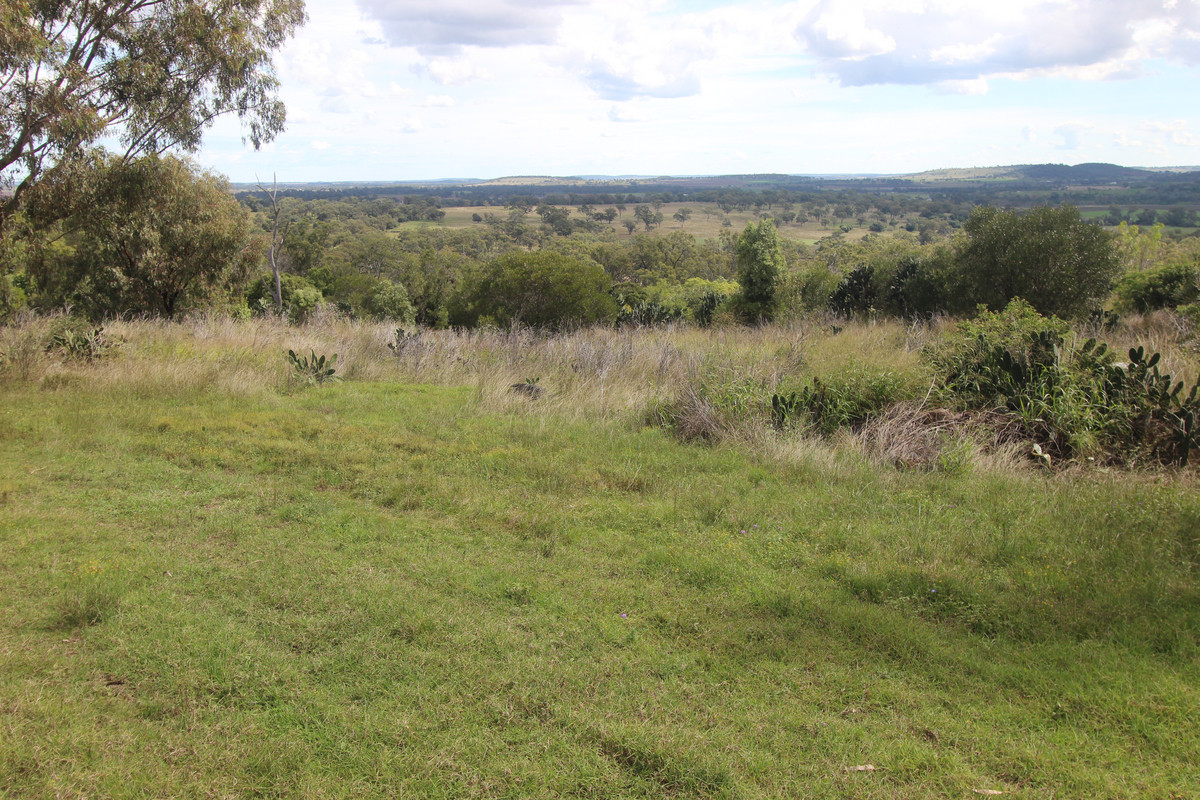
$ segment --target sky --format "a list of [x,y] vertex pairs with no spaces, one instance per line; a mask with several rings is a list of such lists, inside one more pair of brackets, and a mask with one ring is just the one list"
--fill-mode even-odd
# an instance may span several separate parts
[[1200,0],[801,0],[797,2],[692,0],[307,0],[309,22],[275,56],[281,96],[288,109],[287,129],[259,152],[246,145],[237,119],[222,119],[209,131],[197,161],[237,182],[416,180],[518,176],[910,173],[930,169],[1018,164],[1106,162],[1146,167],[1200,164]]

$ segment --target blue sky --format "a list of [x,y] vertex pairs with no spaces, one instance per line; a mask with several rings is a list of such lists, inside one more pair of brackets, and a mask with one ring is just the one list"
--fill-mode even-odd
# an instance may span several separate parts
[[309,22],[275,59],[289,116],[288,130],[258,153],[243,144],[236,120],[222,120],[210,131],[197,160],[237,181],[327,181],[491,178],[512,175],[794,173],[903,173],[935,168],[1102,161],[1134,166],[1200,165],[1200,0],[1007,0],[1002,4],[948,0],[802,0],[798,2],[672,2],[660,0],[308,0]]

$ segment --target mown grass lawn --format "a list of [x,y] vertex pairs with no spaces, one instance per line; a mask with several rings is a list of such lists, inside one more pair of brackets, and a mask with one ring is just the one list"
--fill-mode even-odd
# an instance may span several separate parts
[[1191,797],[1200,785],[1200,501],[1193,484],[1166,476],[906,473],[853,458],[777,460],[730,447],[688,445],[640,424],[487,410],[472,389],[359,382],[259,395],[107,388],[67,381],[52,389],[16,381],[0,393],[0,797],[974,797],[985,791],[1025,798]]

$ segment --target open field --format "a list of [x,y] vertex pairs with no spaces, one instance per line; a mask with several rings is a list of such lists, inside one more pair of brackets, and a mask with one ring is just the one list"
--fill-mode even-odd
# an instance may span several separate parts
[[[653,423],[649,410],[700,377],[772,387],[856,358],[917,383],[925,377],[915,351],[939,329],[857,324],[832,337],[820,323],[753,329],[588,330],[562,335],[432,332],[393,355],[390,328],[321,318],[304,327],[202,318],[181,323],[121,322],[105,328],[121,345],[96,361],[71,360],[34,347],[45,321],[0,330],[0,553],[0,798],[165,797],[725,797],[963,798],[998,792],[1020,798],[1190,797],[1200,772],[1200,498],[1194,472],[1037,471],[1025,462],[952,444],[930,469],[898,469],[850,435],[833,442],[749,431],[717,445],[686,444]],[[289,348],[337,354],[344,383],[304,386],[282,356]],[[536,402],[508,391],[509,384],[535,376],[548,394]],[[1194,370],[1194,355],[1171,351],[1172,370]]]
[[[748,222],[757,222],[760,214],[754,210],[734,211],[727,215],[719,209],[715,203],[665,203],[661,209],[664,219],[662,224],[647,232],[640,222],[633,233],[664,236],[676,231],[682,231],[701,239],[715,238],[724,230],[740,233]],[[503,218],[508,214],[507,209],[493,206],[473,207],[446,207],[445,217],[440,225],[452,228],[462,228],[481,225],[471,220],[474,214],[484,215],[490,213]],[[780,236],[811,244],[831,234],[836,228],[835,220],[824,226],[811,221],[803,224],[791,223],[778,225]],[[633,215],[633,205],[628,205],[624,213],[607,227],[623,237],[629,235],[623,224],[624,220],[636,221]],[[856,227],[844,236],[850,240],[859,240],[869,232],[866,227],[857,226],[853,220],[847,220]],[[690,208],[693,212],[690,219],[682,223],[674,219],[673,215],[682,208]],[[427,222],[404,223],[401,227],[417,227],[433,225]],[[532,223],[540,223],[540,218],[532,211],[525,216]],[[729,227],[722,224],[726,216],[730,221]],[[576,209],[572,216],[579,215]],[[600,205],[597,210],[604,210]]]

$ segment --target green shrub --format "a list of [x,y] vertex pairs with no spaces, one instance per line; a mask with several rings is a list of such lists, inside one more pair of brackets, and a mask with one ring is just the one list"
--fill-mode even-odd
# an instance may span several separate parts
[[[304,277],[285,273],[280,276],[281,293],[285,315],[294,323],[302,323],[320,306],[324,298],[321,291]],[[250,308],[262,313],[274,308],[273,276],[265,275],[253,284],[247,294],[247,302]]]
[[908,381],[896,372],[851,366],[847,369],[837,372],[823,380],[816,376],[797,393],[794,402],[790,396],[781,405],[796,404],[791,414],[799,413],[810,427],[823,434],[830,434],[840,428],[858,426],[898,402],[911,399],[911,387]]
[[411,324],[415,318],[415,310],[409,299],[408,294],[403,285],[399,284],[387,279],[380,279],[378,283],[369,293],[364,304],[366,312],[377,320],[390,320]]
[[611,279],[598,264],[547,251],[535,252],[511,252],[496,259],[486,266],[478,280],[457,298],[452,319],[457,324],[478,325],[486,318],[503,327],[519,324],[542,328],[557,329],[615,319],[618,305],[609,294]]
[[786,265],[782,247],[774,222],[766,218],[755,225],[749,222],[734,247],[738,271],[738,282],[742,291],[732,304],[735,311],[743,320],[750,322],[773,319],[776,309],[776,284]]
[[1195,264],[1168,264],[1156,268],[1127,274],[1116,284],[1115,291],[1117,308],[1124,312],[1138,312],[1143,313],[1164,308],[1174,308],[1200,300],[1200,271]]
[[1158,370],[1159,354],[1148,354],[1141,348],[1130,349],[1128,362],[1120,363],[1106,345],[1091,339],[1075,350],[1064,345],[1065,322],[1040,316],[1024,301],[1014,301],[1001,313],[982,311],[976,320],[965,322],[948,342],[927,354],[937,371],[943,399],[966,409],[1001,410],[1020,423],[1027,437],[1034,442],[1034,454],[1048,463],[1053,459],[1083,456],[1118,462],[1146,459],[1186,466],[1197,439],[1196,417],[1200,412],[1200,383],[1186,393],[1184,385]]
[[1067,323],[1055,317],[1043,317],[1028,303],[1019,298],[1012,301],[1000,312],[992,312],[981,306],[975,319],[960,322],[954,334],[924,353],[936,370],[945,397],[954,404],[971,408],[1008,407],[1016,395],[1023,392],[1031,376],[1055,356],[1069,330]]
[[968,304],[983,304],[992,309],[1002,308],[1017,297],[1023,298],[1039,311],[1047,315],[1078,316],[1091,311],[1106,298],[1120,269],[1120,261],[1111,235],[1098,226],[1085,222],[1073,206],[1050,207],[1041,206],[1024,213],[982,206],[975,209],[963,227],[964,237],[956,257],[954,274],[955,294]]
[[117,344],[105,336],[101,327],[92,326],[88,321],[68,316],[59,318],[50,326],[49,339],[45,347],[47,352],[55,352],[68,358],[93,361],[102,357]]

